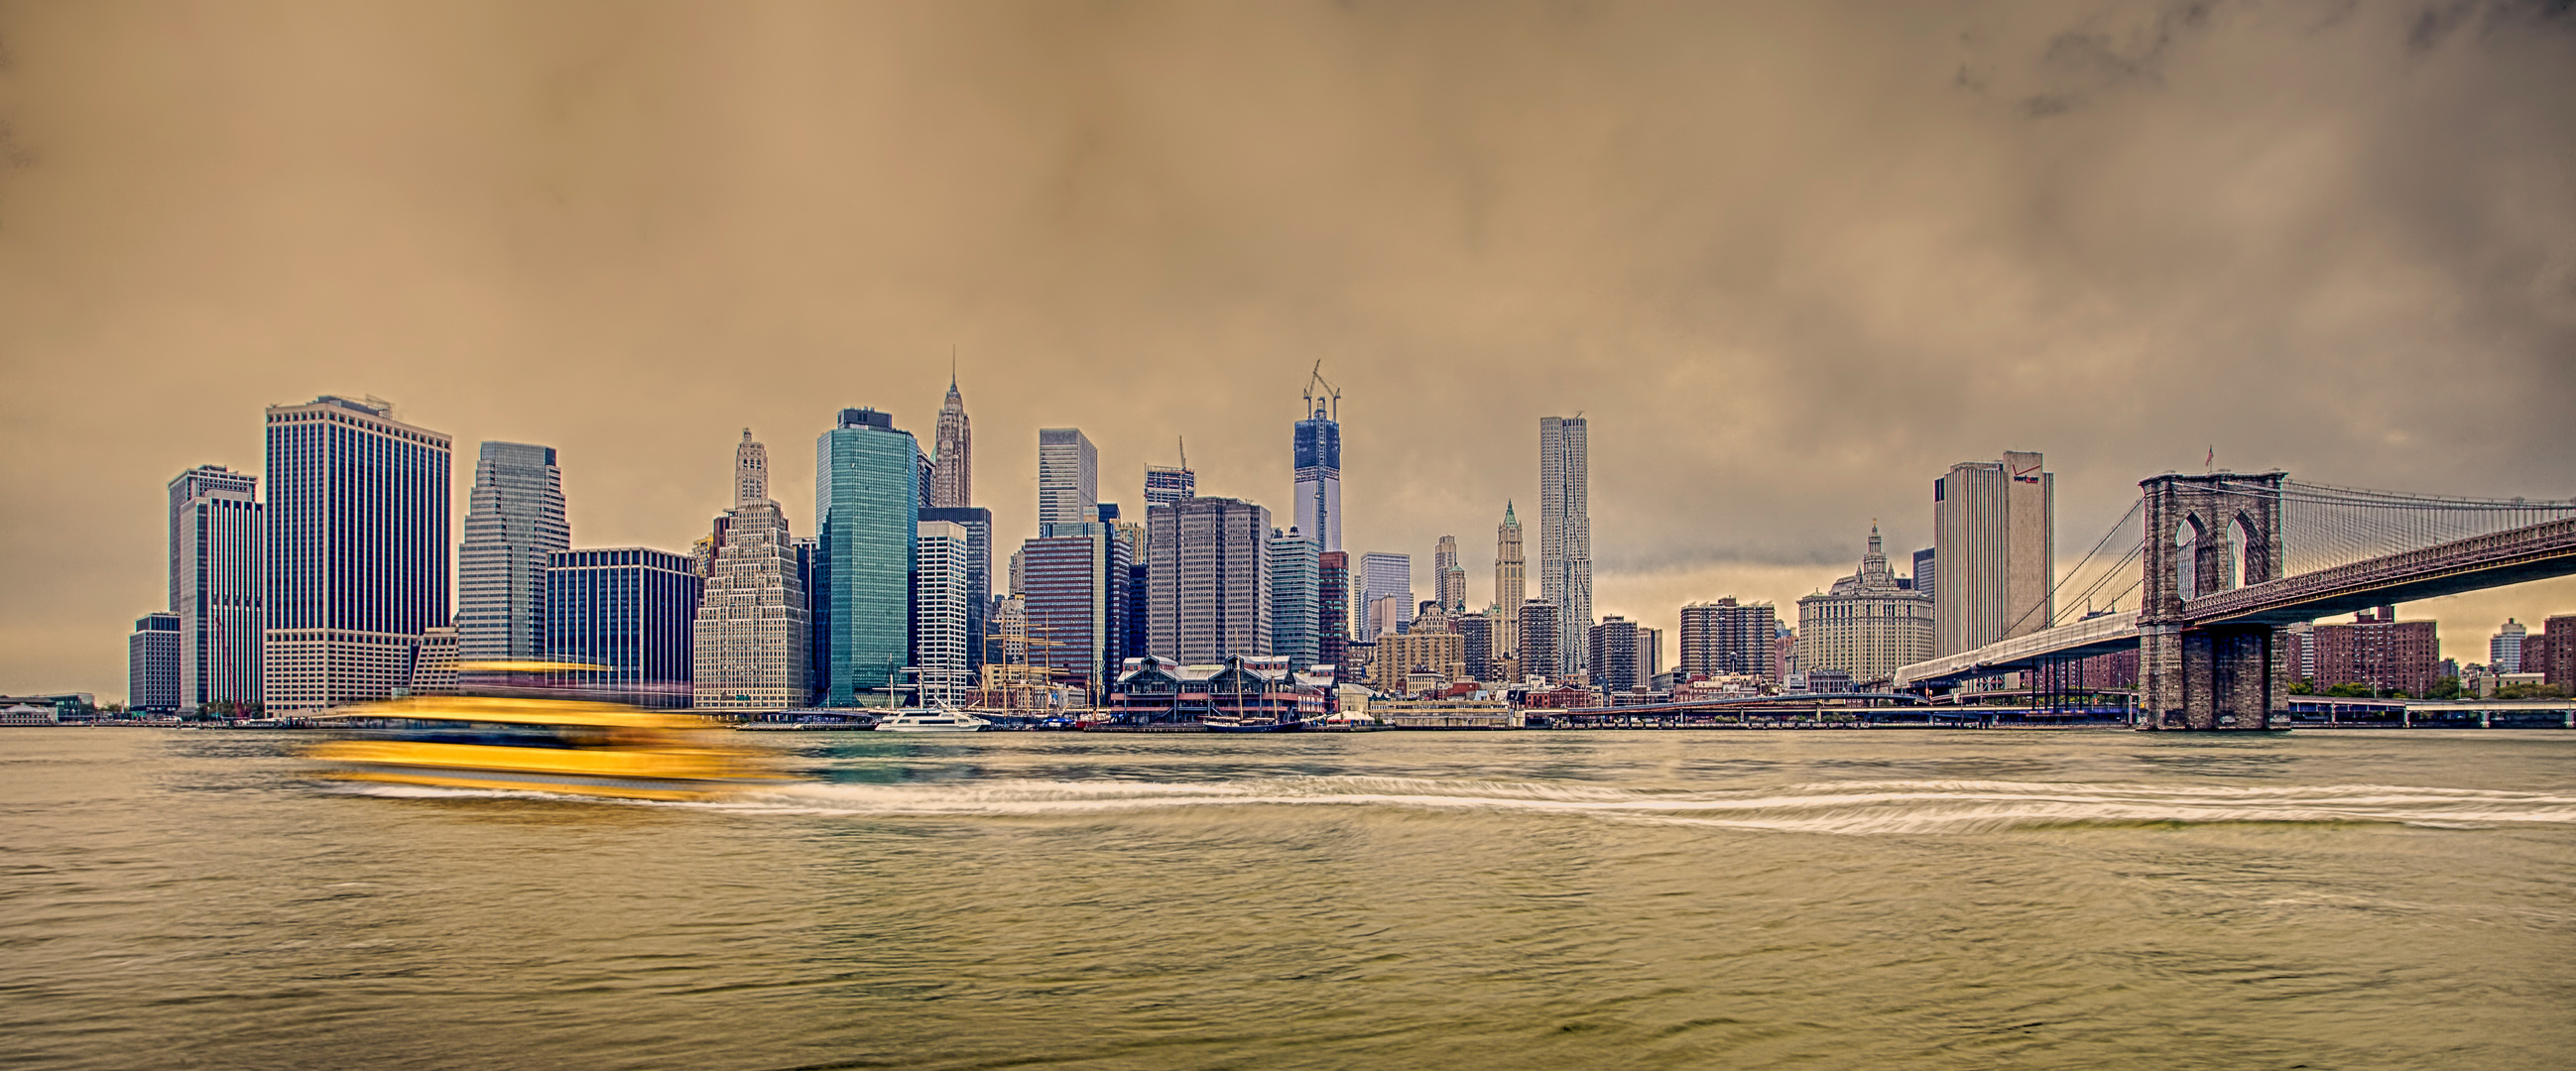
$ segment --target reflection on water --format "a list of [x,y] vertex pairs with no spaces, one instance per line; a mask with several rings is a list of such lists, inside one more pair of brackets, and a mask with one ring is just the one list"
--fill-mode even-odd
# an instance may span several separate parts
[[2540,1067],[2570,1052],[2567,959],[2576,925],[2576,733],[2308,733],[2232,738],[2095,733],[1539,733],[1225,739],[1037,734],[761,739],[806,781],[719,803],[640,803],[306,781],[284,734],[61,729],[0,733],[0,995],[10,1010],[0,1063],[70,1067],[1334,1067]]

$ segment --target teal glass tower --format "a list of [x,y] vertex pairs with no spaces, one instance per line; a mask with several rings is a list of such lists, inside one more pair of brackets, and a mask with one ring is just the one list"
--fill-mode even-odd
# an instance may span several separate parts
[[822,702],[829,707],[890,702],[890,690],[909,661],[911,570],[926,459],[912,434],[894,429],[890,414],[864,408],[841,410],[837,426],[817,438],[816,520],[825,577],[813,595],[824,649],[814,652],[813,661],[825,680]]

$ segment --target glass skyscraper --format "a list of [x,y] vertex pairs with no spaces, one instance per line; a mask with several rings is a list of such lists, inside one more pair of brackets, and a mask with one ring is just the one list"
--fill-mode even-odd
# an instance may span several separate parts
[[262,513],[256,498],[257,478],[208,464],[182,473],[169,483],[169,612],[176,617],[177,710],[194,712],[212,703],[247,704],[258,701],[261,693],[261,633],[264,626],[260,572]]
[[1292,510],[1295,527],[1317,540],[1320,552],[1343,551],[1342,528],[1340,428],[1332,410],[1323,399],[1317,399],[1309,417],[1296,422],[1293,447],[1295,479]]
[[547,588],[550,556],[569,547],[569,531],[556,451],[551,447],[487,440],[480,445],[459,558],[457,633],[460,659],[467,661],[524,661],[542,658],[548,645]]
[[1544,417],[1540,420],[1541,480],[1541,598],[1557,609],[1555,665],[1524,665],[1525,672],[1572,674],[1584,670],[1592,615],[1592,585],[1588,506],[1588,420],[1579,416],[1570,418]]
[[265,629],[262,672],[264,704],[273,712],[310,710],[387,697],[407,686],[414,650],[426,629],[449,624],[451,437],[394,420],[389,405],[325,395],[310,404],[268,407],[265,414],[267,501],[262,546]]
[[926,459],[912,434],[894,429],[889,414],[869,408],[842,409],[837,426],[817,437],[816,522],[826,574],[816,602],[828,619],[825,649],[815,654],[830,674],[823,701],[826,706],[856,705],[866,693],[882,692],[898,683],[899,671],[910,662],[911,572]]
[[694,625],[704,582],[685,556],[643,547],[562,550],[550,554],[545,574],[544,657],[552,661],[606,666],[604,670],[575,672],[569,677],[587,686],[612,690],[639,706],[684,708],[692,703]]

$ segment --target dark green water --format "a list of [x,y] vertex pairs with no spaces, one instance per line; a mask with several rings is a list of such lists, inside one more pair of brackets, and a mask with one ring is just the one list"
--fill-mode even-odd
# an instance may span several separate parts
[[13,728],[0,745],[0,1065],[58,1068],[1418,1068],[2552,1068],[2576,1063],[2576,733],[2303,733],[2255,738],[2084,732],[1386,734],[1237,739],[1048,734],[767,739],[818,780],[794,791],[729,805],[614,804],[465,793],[348,795],[302,782],[290,734]]

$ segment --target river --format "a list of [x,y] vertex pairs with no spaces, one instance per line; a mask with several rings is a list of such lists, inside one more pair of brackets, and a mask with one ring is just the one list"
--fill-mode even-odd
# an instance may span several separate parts
[[787,755],[809,784],[725,804],[611,803],[467,792],[333,789],[305,780],[294,733],[59,728],[0,730],[0,1065],[55,1068],[2178,1068],[2546,1068],[2576,1061],[2576,732],[2312,732],[2247,736],[2036,731],[1390,733],[1261,738],[1063,734],[737,734]]

